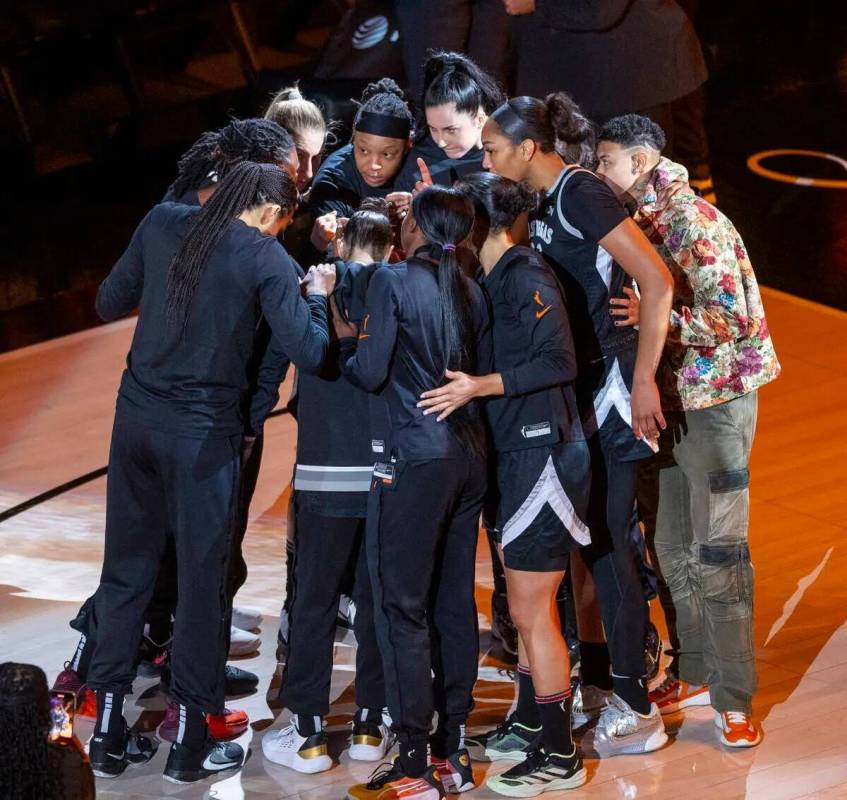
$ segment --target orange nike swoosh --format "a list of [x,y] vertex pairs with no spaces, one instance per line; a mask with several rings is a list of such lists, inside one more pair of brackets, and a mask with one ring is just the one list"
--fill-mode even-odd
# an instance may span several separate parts
[[362,340],[370,337],[370,334],[362,333],[360,333],[358,337],[358,340]]
[[540,311],[535,312],[535,315],[537,319],[541,319],[544,315],[550,311],[553,305],[549,305]]

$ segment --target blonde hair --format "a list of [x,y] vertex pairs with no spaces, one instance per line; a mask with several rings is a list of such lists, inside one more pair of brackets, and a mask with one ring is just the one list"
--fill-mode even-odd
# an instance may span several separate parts
[[279,91],[272,99],[265,113],[265,119],[272,120],[290,132],[298,146],[302,145],[302,136],[307,131],[314,131],[319,132],[325,141],[328,133],[328,126],[320,109],[317,105],[303,96],[296,84]]

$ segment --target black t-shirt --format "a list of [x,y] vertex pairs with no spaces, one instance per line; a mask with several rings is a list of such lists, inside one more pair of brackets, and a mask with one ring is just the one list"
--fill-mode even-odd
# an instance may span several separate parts
[[483,170],[484,149],[473,148],[460,158],[449,158],[428,134],[423,141],[415,145],[409,153],[403,166],[394,183],[397,191],[412,191],[421,177],[417,162],[417,158],[422,158],[430,171],[434,184],[438,185],[449,186],[466,175]]
[[317,371],[323,362],[329,342],[326,298],[318,297],[301,298],[297,266],[275,238],[263,235],[237,218],[232,220],[215,246],[201,274],[189,308],[185,329],[168,321],[166,314],[167,277],[170,264],[199,208],[167,203],[154,207],[138,227],[128,247],[99,288],[96,304],[98,315],[110,322],[139,307],[139,315],[119,393],[118,411],[157,429],[191,437],[241,435],[245,424],[243,402],[253,373],[263,382],[261,365],[256,372],[248,365],[255,352],[258,321],[264,317],[273,333],[273,346],[303,370]]
[[632,286],[632,280],[600,245],[599,241],[629,216],[610,188],[592,173],[577,167],[568,167],[563,170],[530,220],[530,240],[533,247],[543,254],[565,289],[578,363],[584,363],[602,357],[604,349],[615,345],[617,339],[631,338],[631,331],[616,327],[610,314],[609,299],[614,296],[621,296],[623,286]]
[[356,167],[352,144],[348,144],[326,158],[315,176],[309,198],[309,204],[314,218],[335,210],[340,217],[348,217],[359,208],[361,200],[366,197],[384,197],[395,190],[395,182],[391,180],[382,186],[374,187],[367,184]]

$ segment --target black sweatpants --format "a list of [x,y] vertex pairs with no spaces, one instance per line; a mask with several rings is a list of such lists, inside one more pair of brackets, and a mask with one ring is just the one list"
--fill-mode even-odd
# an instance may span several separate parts
[[624,423],[614,420],[589,438],[592,476],[588,515],[588,524],[592,538],[592,544],[579,550],[595,581],[599,605],[614,674],[620,677],[641,679],[646,673],[644,645],[649,611],[645,595],[643,541],[635,514],[636,482],[638,461],[621,461],[615,451],[615,429]]
[[424,752],[434,709],[439,713],[439,728],[433,740],[433,754],[444,757],[438,743],[463,726],[473,706],[472,691],[477,675],[478,632],[474,591],[474,568],[481,507],[486,484],[485,462],[461,458],[396,463],[394,481],[388,485],[376,478],[369,498],[367,541],[368,560],[374,592],[374,618],[384,669],[387,701],[394,728],[402,744],[420,744]]
[[238,505],[241,436],[203,439],[175,436],[127,419],[118,412],[113,431],[109,463],[104,564],[95,600],[97,642],[88,675],[88,685],[95,689],[129,693],[134,675],[134,663],[144,623],[144,615],[152,596],[169,532],[173,536],[177,559],[178,600],[172,649],[172,695],[176,701],[212,714],[222,714],[224,701],[224,651],[229,609],[227,581],[233,527]]
[[386,705],[381,659],[374,629],[372,592],[364,544],[366,521],[360,518],[343,518],[324,516],[299,507],[295,493],[296,533],[291,585],[289,647],[280,690],[280,699],[292,712],[307,716],[324,716],[329,712],[334,639],[340,594],[346,589],[346,577],[355,568],[353,596],[356,607],[354,627],[357,642],[355,687],[357,704],[360,708],[381,709]]

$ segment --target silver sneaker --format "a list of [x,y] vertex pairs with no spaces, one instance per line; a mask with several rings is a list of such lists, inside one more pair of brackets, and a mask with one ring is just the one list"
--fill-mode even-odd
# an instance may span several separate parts
[[649,715],[639,714],[617,695],[613,694],[608,699],[606,704],[595,727],[587,732],[582,742],[583,754],[591,757],[606,758],[623,754],[641,754],[660,749],[668,740],[662,718],[657,706],[652,703]]
[[592,685],[583,685],[579,683],[574,687],[572,705],[572,728],[577,729],[585,726],[600,716],[612,694],[611,690],[604,690]]

